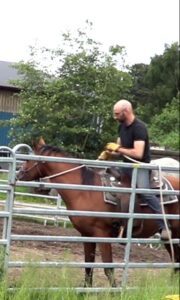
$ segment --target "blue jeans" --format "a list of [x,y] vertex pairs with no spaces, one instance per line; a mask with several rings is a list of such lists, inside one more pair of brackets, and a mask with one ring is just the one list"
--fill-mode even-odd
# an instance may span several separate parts
[[[154,213],[158,214],[162,214],[162,209],[159,200],[155,195],[151,194],[140,194],[140,196],[143,202],[148,204],[147,205],[153,210]],[[138,169],[137,178],[137,188],[148,189],[150,189],[150,170],[146,169]],[[164,228],[165,228],[164,220],[162,219],[157,219],[158,226],[158,230],[160,231]],[[122,172],[126,174],[131,178],[132,176],[132,169],[130,168],[122,168]]]

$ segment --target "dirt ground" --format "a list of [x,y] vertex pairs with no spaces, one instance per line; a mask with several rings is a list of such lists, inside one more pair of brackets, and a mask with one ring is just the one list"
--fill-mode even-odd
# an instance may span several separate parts
[[[15,241],[11,243],[10,254],[10,260],[13,261],[17,260],[20,261],[27,261],[31,260],[40,261],[69,261],[84,262],[83,247],[81,243],[58,242],[54,242],[22,241]],[[37,223],[31,221],[13,220],[12,230],[12,234],[40,235],[59,236],[79,236],[79,233],[75,229],[71,228],[64,228],[59,226],[49,225],[44,226],[43,224]],[[158,250],[152,249],[148,246],[143,246],[133,245],[131,250],[130,259],[131,262],[170,262],[169,256],[165,249],[161,246]],[[114,262],[123,262],[124,256],[124,252],[125,246],[117,244],[113,244],[113,256]],[[102,278],[106,280],[102,269],[95,269],[94,273],[96,273],[99,281],[100,282]],[[117,269],[115,274],[120,279],[122,271],[121,269]],[[100,254],[97,248],[96,261],[101,261]],[[79,268],[80,275],[83,282],[84,271]],[[1,233],[2,231],[2,224],[0,224]],[[16,270],[13,274],[20,272]]]

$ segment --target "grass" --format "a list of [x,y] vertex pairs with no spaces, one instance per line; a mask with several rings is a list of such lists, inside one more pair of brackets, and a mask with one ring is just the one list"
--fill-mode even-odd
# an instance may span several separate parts
[[[110,290],[108,292],[79,294],[75,292],[73,287],[78,285],[79,278],[77,270],[63,269],[59,270],[55,269],[46,269],[26,268],[22,273],[19,279],[13,287],[17,289],[11,292],[9,289],[7,277],[3,279],[0,284],[0,299],[5,300],[61,300],[59,299],[68,300],[74,300],[78,299],[87,300],[107,300],[111,299],[116,300],[165,300],[165,296],[179,294],[179,276],[171,278],[169,271],[162,270],[154,271],[155,270],[147,271],[144,270],[140,271],[134,271],[134,275],[135,281],[130,283],[132,287],[134,284],[139,288],[132,290],[128,290],[121,293],[111,293]],[[53,291],[47,288],[50,287],[57,287],[59,290]],[[29,289],[33,287],[34,289]]]
[[[179,294],[179,275],[177,274],[173,276],[171,274],[169,270],[168,271],[164,270],[152,270],[144,271],[146,270],[142,270],[140,271],[136,271],[136,281],[135,279],[136,284],[134,284],[134,285],[138,286],[138,290],[137,288],[131,295],[127,292],[121,295],[121,299],[126,300],[161,300],[165,299],[165,295]],[[133,280],[130,284],[133,285]]]
[[[179,294],[179,276],[171,278],[170,275],[170,271],[163,270],[133,271],[130,278],[130,286],[133,287],[135,286],[139,288],[130,291],[126,290],[121,293],[115,293],[113,294],[109,292],[97,294],[90,293],[81,295],[76,293],[73,288],[75,286],[81,286],[79,273],[83,271],[72,269],[63,269],[59,270],[55,269],[44,269],[28,268],[23,270],[16,280],[9,280],[8,276],[2,278],[0,284],[0,300],[57,300],[61,299],[66,300],[74,300],[78,299],[87,300],[107,300],[111,299],[116,300],[165,300],[165,295],[170,295]],[[49,204],[50,200],[46,198],[42,199],[25,196],[18,196],[18,201],[41,203]],[[58,287],[58,291],[44,290],[30,290],[29,287],[39,288]],[[15,191],[22,192],[29,192],[27,187],[17,187]],[[5,199],[5,194],[0,193],[0,199]],[[9,287],[17,288],[18,289],[10,292]],[[6,179],[7,175],[0,176],[1,179]]]

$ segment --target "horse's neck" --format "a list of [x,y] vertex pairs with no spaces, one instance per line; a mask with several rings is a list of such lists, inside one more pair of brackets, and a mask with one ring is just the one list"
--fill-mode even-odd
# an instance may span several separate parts
[[[58,164],[56,162],[55,166],[54,164],[50,164],[47,169],[47,176],[49,176],[49,179],[51,183],[70,184],[82,184],[81,172],[81,168],[76,168],[77,166],[73,164],[72,165],[64,163]],[[58,193],[60,194],[68,209],[76,209],[76,199],[79,198],[79,193],[82,191],[66,189],[61,189],[61,187],[57,189]]]
[[62,183],[77,184],[81,184],[82,179],[81,178],[81,171],[80,173],[81,166],[72,165],[63,163],[59,163],[61,164],[49,164],[46,171],[47,176],[45,177],[48,178],[53,183]]
[[[78,172],[75,171],[82,166],[77,167],[75,164],[63,163],[54,163],[49,162],[44,169],[45,175],[47,178],[51,179],[52,182],[56,182],[56,181],[60,182],[64,182],[68,180],[71,183],[74,179],[75,177],[77,181],[77,178]],[[80,182],[80,178],[79,176],[79,180]]]

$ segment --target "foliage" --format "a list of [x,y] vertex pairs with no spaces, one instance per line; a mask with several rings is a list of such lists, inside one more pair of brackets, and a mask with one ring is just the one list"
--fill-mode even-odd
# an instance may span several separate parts
[[170,46],[165,44],[165,49],[163,55],[156,55],[151,59],[151,63],[149,65],[141,64],[136,64],[131,67],[130,72],[133,79],[133,84],[131,90],[132,96],[132,100],[136,109],[137,115],[147,123],[150,129],[151,142],[166,146],[167,148],[177,150],[179,149],[179,65],[178,44],[174,43]]
[[[112,117],[112,106],[119,98],[126,98],[132,101],[138,117],[145,121],[149,127],[151,132],[152,142],[156,142],[176,150],[179,140],[177,127],[179,123],[178,118],[178,111],[172,107],[176,104],[171,100],[179,96],[179,67],[178,44],[165,45],[164,53],[153,57],[149,65],[140,63],[133,65],[130,69],[125,66],[125,48],[119,45],[111,46],[106,54],[101,49],[101,45],[90,37],[86,31],[78,30],[76,36],[66,32],[62,36],[61,47],[53,50],[44,48],[39,49],[31,48],[32,60],[27,63],[19,63],[16,67],[24,79],[15,83],[21,88],[20,96],[22,103],[18,116],[10,121],[12,144],[23,143],[31,144],[32,140],[43,136],[47,143],[63,147],[81,157],[96,158],[106,143],[115,141],[117,134],[117,126]],[[87,21],[87,25],[90,30],[92,25]],[[43,60],[49,67],[41,64]]]
[[151,135],[153,140],[153,142],[166,146],[168,148],[174,149],[178,151],[179,149],[180,140],[179,135],[180,122],[179,109],[179,94],[176,99],[174,97],[170,104],[168,102],[160,115],[155,115],[152,119],[152,124],[150,128]]
[[13,143],[25,142],[29,144],[33,139],[42,135],[45,138],[46,142],[54,145],[63,146],[68,150],[81,154],[82,157],[85,152],[87,157],[96,157],[99,150],[108,140],[112,140],[112,132],[116,133],[116,129],[112,131],[112,127],[116,125],[112,118],[112,104],[121,97],[126,97],[131,84],[131,78],[129,74],[123,70],[123,65],[120,70],[117,67],[119,56],[124,60],[124,48],[119,46],[111,47],[108,53],[101,52],[99,44],[91,39],[83,32],[79,30],[77,37],[73,38],[69,33],[62,36],[65,44],[64,49],[58,49],[53,51],[48,49],[42,49],[43,53],[52,57],[58,64],[56,69],[53,74],[45,69],[40,69],[38,64],[33,61],[26,64],[22,63],[17,66],[18,69],[24,77],[23,81],[17,82],[21,89],[20,97],[22,101],[21,109],[17,118],[11,121],[11,137],[13,137]]
[[131,92],[133,96],[134,104],[134,105],[136,109],[137,105],[146,103],[149,90],[148,90],[144,81],[145,76],[148,70],[148,65],[146,64],[141,63],[133,65],[130,69],[130,73],[132,77],[133,82],[131,90]]
[[137,112],[141,118],[148,123],[151,124],[151,120],[152,116],[160,114],[167,104],[170,103],[173,98],[176,97],[179,91],[179,62],[178,43],[174,43],[170,46],[165,44],[165,49],[163,55],[155,55],[151,60],[150,65],[138,64],[132,66],[130,72],[133,78],[133,86],[131,92],[133,96],[133,100],[138,106]]

